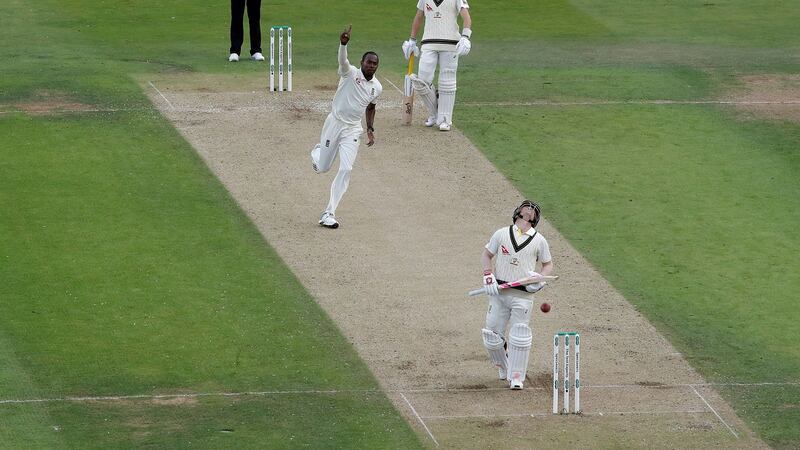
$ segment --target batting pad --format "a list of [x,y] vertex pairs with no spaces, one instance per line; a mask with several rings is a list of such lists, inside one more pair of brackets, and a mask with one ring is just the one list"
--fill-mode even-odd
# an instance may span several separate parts
[[509,380],[518,380],[521,384],[525,378],[532,341],[532,332],[529,326],[523,323],[519,323],[512,326],[509,335],[508,360],[509,368]]
[[415,90],[428,110],[428,116],[434,116],[437,114],[437,99],[436,94],[432,86],[416,76],[413,73],[410,77],[412,83]]
[[508,364],[508,359],[504,347],[504,341],[502,337],[493,331],[488,329],[481,329],[482,333],[483,341],[493,365],[494,366],[507,372]]
[[456,91],[456,70],[450,68],[444,69],[443,67],[440,71],[439,82],[439,94],[437,116],[437,123],[444,123],[452,124],[452,115],[454,106]]

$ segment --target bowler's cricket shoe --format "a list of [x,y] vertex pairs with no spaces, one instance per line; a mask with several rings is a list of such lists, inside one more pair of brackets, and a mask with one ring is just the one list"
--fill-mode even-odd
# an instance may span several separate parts
[[252,60],[260,62],[265,60],[264,56],[259,52],[257,52],[253,54],[252,53],[251,58]]
[[433,127],[436,123],[437,116],[435,115],[431,116],[429,116],[424,123],[425,126],[428,127]]
[[229,57],[229,62],[238,62],[239,60],[239,55],[235,53],[231,53]]
[[319,222],[320,225],[327,228],[335,229],[339,227],[339,223],[335,219],[334,215],[328,212],[323,213]]
[[439,126],[439,130],[442,131],[450,131],[451,129],[451,124],[450,124],[446,122],[442,122]]

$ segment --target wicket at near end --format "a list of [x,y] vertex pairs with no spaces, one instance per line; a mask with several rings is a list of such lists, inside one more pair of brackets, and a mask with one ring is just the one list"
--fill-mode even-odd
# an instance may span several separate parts
[[[571,336],[574,343],[574,408],[572,412],[580,415],[580,334],[576,332],[559,332],[554,335],[553,344],[553,402],[552,404],[553,414],[559,414],[559,390],[563,395],[563,406],[561,410],[561,414],[570,414],[570,389],[572,386],[570,379],[570,346]],[[559,381],[560,370],[559,372],[560,338],[564,336],[563,357],[563,382]]]

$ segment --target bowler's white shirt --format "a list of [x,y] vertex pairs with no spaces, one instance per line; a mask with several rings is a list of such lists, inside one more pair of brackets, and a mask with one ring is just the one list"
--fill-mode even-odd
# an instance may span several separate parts
[[347,59],[347,46],[339,45],[339,66],[338,73],[340,77],[338,88],[333,100],[331,114],[338,120],[351,125],[360,125],[362,116],[370,103],[375,103],[382,92],[382,86],[375,75],[371,80],[366,80],[360,68],[351,65]]

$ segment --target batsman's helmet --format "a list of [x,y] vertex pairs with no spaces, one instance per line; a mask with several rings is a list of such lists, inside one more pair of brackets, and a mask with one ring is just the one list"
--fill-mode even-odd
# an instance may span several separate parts
[[535,202],[526,199],[515,209],[513,215],[512,222],[514,222],[521,217],[521,210],[525,207],[531,207],[535,213],[534,218],[530,222],[533,227],[536,227],[540,219],[541,215],[541,209],[539,205]]

